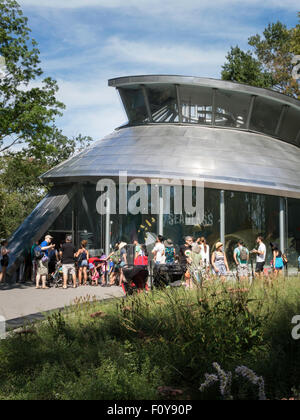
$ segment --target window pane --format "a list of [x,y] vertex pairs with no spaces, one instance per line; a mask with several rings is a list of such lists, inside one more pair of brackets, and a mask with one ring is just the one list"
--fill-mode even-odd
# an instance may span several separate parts
[[282,104],[269,100],[265,98],[257,97],[255,101],[254,106],[253,112],[250,124],[250,130],[251,130],[271,135],[275,135],[275,133],[282,109]]
[[180,95],[182,111],[183,118],[183,122],[208,125],[212,125],[212,89],[204,87],[180,86]]
[[120,89],[120,93],[128,116],[131,123],[142,123],[149,122],[149,120],[146,106],[143,92],[140,86],[134,86],[133,87]]
[[286,113],[279,133],[279,137],[280,137],[284,140],[296,143],[296,139],[298,134],[300,131],[300,111],[292,107],[289,107],[288,111]]
[[158,123],[167,122],[171,123],[175,122],[179,122],[176,90],[175,86],[169,85],[155,85],[148,88],[147,87],[147,91],[153,122],[160,122]]
[[249,111],[251,99],[251,95],[222,90],[218,89],[216,93],[216,111],[215,124],[218,126],[230,127],[241,128],[245,128]]
[[275,242],[279,243],[279,198],[277,197],[250,193],[236,192],[226,192],[225,196],[226,214],[226,232],[227,254],[230,263],[233,263],[233,252],[238,240],[242,239],[245,243],[248,249],[250,250],[256,247],[256,239],[258,235],[263,235],[264,242],[267,247],[267,258],[266,263],[268,266],[272,256],[270,242]]
[[299,216],[300,212],[300,200],[292,199],[288,199],[288,251],[287,251],[289,262],[289,267],[298,267],[298,258],[300,255],[300,220]]

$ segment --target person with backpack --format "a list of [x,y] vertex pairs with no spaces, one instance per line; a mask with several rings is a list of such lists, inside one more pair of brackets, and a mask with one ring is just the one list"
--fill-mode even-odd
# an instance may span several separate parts
[[87,284],[88,276],[87,272],[89,256],[89,251],[88,253],[87,246],[88,242],[84,239],[81,243],[81,247],[76,254],[77,261],[78,267],[78,276],[79,286],[83,285],[82,284],[82,275],[84,279],[84,286],[88,285]]
[[119,243],[116,243],[114,250],[107,258],[107,260],[110,260],[113,264],[109,278],[109,282],[108,286],[112,286],[116,284],[117,277],[120,272],[121,253],[120,252],[119,247]]
[[248,280],[250,275],[248,263],[250,254],[249,250],[246,248],[243,240],[239,240],[237,246],[237,247],[234,251],[233,257],[237,267],[237,275],[239,280],[241,281]]

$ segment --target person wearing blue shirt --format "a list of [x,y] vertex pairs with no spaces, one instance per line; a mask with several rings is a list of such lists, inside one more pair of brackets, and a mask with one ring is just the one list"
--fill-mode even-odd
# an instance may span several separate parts
[[53,244],[51,244],[53,237],[49,235],[48,234],[45,238],[45,240],[40,244],[41,249],[45,255],[45,256],[49,257],[49,250],[51,250],[55,248],[55,245]]
[[36,284],[36,289],[40,289],[40,282],[42,279],[42,289],[47,289],[46,283],[48,275],[48,266],[49,250],[51,250],[55,248],[54,244],[51,245],[52,239],[53,239],[50,235],[46,235],[45,239],[41,244],[40,246],[41,250],[46,258],[44,258],[37,260]]

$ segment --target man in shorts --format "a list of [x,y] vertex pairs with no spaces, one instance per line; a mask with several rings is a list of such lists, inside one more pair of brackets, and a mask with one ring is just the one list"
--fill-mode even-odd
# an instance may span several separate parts
[[63,289],[67,289],[67,284],[69,274],[70,275],[72,275],[73,283],[73,288],[77,288],[77,283],[75,265],[75,257],[76,251],[72,243],[72,236],[67,236],[66,239],[66,243],[62,245],[61,252],[60,250],[60,255],[62,260],[63,280]]
[[257,249],[252,250],[252,253],[256,254],[256,270],[255,274],[257,277],[261,277],[264,271],[264,268],[266,260],[266,252],[267,252],[265,244],[263,242],[263,238],[260,236],[259,236],[256,241],[258,245],[258,249],[256,250]]
[[245,246],[244,241],[240,240],[239,239],[237,248],[234,251],[234,259],[237,266],[237,271],[238,279],[241,281],[248,280],[250,275],[249,270],[248,264],[249,260],[249,251]]

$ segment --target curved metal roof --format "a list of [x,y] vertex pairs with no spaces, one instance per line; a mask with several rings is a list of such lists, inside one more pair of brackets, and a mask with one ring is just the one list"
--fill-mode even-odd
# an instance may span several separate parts
[[118,177],[119,171],[127,171],[129,177],[142,177],[147,179],[154,178],[203,180],[206,187],[231,190],[244,191],[289,197],[300,198],[300,148],[264,135],[243,131],[210,127],[198,125],[191,126],[171,124],[159,125],[154,124],[120,129],[101,140],[95,142],[87,149],[48,172],[41,177],[44,182],[62,183],[96,181],[103,177]]
[[300,101],[288,96],[270,89],[256,87],[240,83],[216,79],[190,76],[170,75],[140,75],[136,76],[131,76],[115,78],[109,80],[107,85],[117,88],[127,87],[131,85],[167,84],[184,85],[208,87],[246,93],[253,95],[265,97],[296,107],[300,109]]

